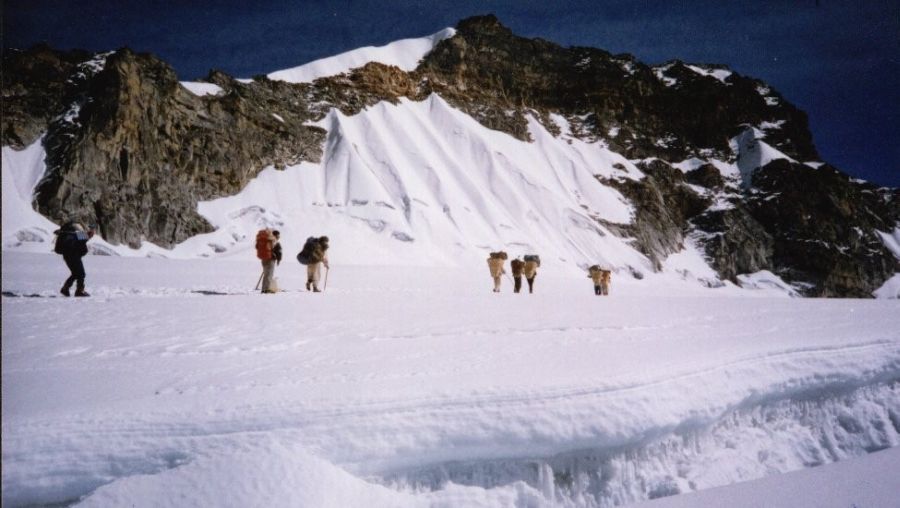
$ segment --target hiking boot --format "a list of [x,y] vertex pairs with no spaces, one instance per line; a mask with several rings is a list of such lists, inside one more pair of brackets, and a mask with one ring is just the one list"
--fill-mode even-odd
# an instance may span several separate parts
[[315,286],[313,286],[312,292],[322,292]]
[[63,286],[60,290],[60,292],[63,296],[68,297],[70,297],[71,296],[70,291],[70,286]]
[[311,282],[309,281],[307,281],[305,286],[307,291],[310,291],[311,289]]
[[78,289],[80,290],[76,290],[76,292],[74,294],[75,297],[88,297],[91,295],[88,293],[83,289]]

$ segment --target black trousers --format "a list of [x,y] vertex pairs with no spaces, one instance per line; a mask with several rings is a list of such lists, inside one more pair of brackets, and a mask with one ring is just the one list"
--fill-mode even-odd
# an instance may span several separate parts
[[533,291],[533,285],[536,275],[534,276],[526,279],[527,283],[528,283],[529,293],[532,293]]
[[601,287],[600,285],[594,285],[595,295],[600,295],[602,294]]
[[68,277],[64,285],[66,287],[70,287],[74,282],[78,281],[78,287],[83,287],[86,275],[82,260],[82,256],[78,255],[64,255],[64,260],[71,273],[69,279]]
[[522,284],[522,280],[521,276],[514,276],[514,293],[519,293],[521,289]]

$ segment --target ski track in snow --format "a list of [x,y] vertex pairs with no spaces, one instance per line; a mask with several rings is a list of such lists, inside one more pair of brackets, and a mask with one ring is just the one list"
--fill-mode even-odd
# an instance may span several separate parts
[[[615,280],[611,297],[593,297],[588,280],[544,267],[538,274],[535,294],[511,295],[507,278],[501,295],[490,294],[486,265],[475,270],[334,266],[325,294],[302,292],[304,272],[296,264],[281,265],[276,274],[287,293],[265,297],[247,289],[259,267],[256,262],[163,260],[88,256],[86,262],[90,299],[3,297],[3,504],[70,501],[100,489],[85,504],[136,500],[132,487],[160,484],[164,490],[244,455],[251,464],[275,453],[290,485],[292,467],[316,477],[328,471],[392,506],[458,505],[454,483],[434,492],[398,492],[358,478],[402,475],[460,461],[492,462],[556,456],[567,452],[638,447],[681,429],[704,429],[731,413],[795,398],[827,396],[900,380],[900,323],[895,302],[740,297],[752,293],[681,288],[650,293],[640,283]],[[47,294],[66,274],[58,256],[11,252],[3,255],[3,291]],[[464,491],[474,505],[552,505],[553,496],[531,484]],[[635,491],[628,494],[633,501],[648,494]],[[780,470],[800,467],[791,459]],[[755,477],[734,473],[730,481]],[[208,296],[195,291],[234,293]]]

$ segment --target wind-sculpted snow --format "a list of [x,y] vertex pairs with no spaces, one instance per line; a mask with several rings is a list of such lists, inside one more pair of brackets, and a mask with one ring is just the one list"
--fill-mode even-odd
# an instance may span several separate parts
[[[175,249],[175,254],[208,250],[207,244],[219,245],[229,253],[245,255],[249,244],[245,239],[262,223],[283,230],[288,251],[297,251],[307,236],[322,234],[326,224],[329,237],[349,248],[334,253],[342,262],[381,264],[458,265],[481,260],[488,250],[507,249],[514,255],[538,252],[550,263],[589,264],[600,262],[649,271],[649,262],[623,239],[608,232],[597,219],[624,224],[631,222],[632,208],[620,193],[598,182],[593,175],[637,179],[641,174],[630,162],[599,145],[554,138],[535,120],[530,123],[534,143],[521,142],[503,133],[488,130],[435,95],[423,102],[381,103],[352,118],[334,110],[319,124],[328,131],[322,164],[302,164],[283,171],[266,170],[239,195],[200,204],[200,212],[219,229],[215,234],[198,236]],[[256,204],[265,204],[256,216],[234,215]]]
[[452,37],[457,32],[452,28],[446,28],[436,33],[425,37],[399,40],[380,47],[366,47],[353,50],[337,55],[314,61],[294,68],[273,72],[268,75],[269,79],[294,83],[311,82],[322,77],[332,76],[350,71],[355,68],[361,67],[370,62],[376,62],[396,66],[405,71],[411,71],[415,69],[421,59],[435,47],[440,41]]
[[[276,270],[284,294],[247,294],[258,274],[258,263],[222,260],[173,260],[91,256],[86,259],[90,299],[48,298],[66,273],[58,256],[9,252],[3,255],[3,291],[46,297],[3,297],[2,485],[4,507],[83,500],[86,505],[141,505],[492,506],[605,506],[730,483],[856,456],[900,443],[897,381],[900,377],[900,321],[893,301],[792,300],[728,287],[710,290],[660,279],[656,294],[629,277],[614,278],[611,297],[595,297],[587,277],[542,266],[533,294],[491,293],[487,267],[457,268],[356,267],[333,263],[325,293],[302,292],[306,272],[289,260]],[[602,480],[584,482],[580,475],[600,472]]]
[[[596,143],[587,143],[571,137],[554,138],[536,120],[529,121],[534,143],[521,142],[502,132],[488,130],[435,95],[422,102],[381,103],[351,118],[334,110],[320,123],[328,132],[322,164],[305,163],[279,171],[267,168],[238,195],[200,203],[199,212],[218,228],[214,233],[195,236],[169,252],[145,243],[138,252],[96,241],[97,248],[109,253],[178,257],[250,255],[252,234],[262,225],[282,229],[287,252],[298,252],[306,236],[326,234],[345,247],[333,254],[338,261],[358,264],[421,265],[459,265],[481,260],[489,250],[505,249],[516,255],[539,253],[549,264],[585,265],[598,263],[650,272],[650,262],[624,239],[611,234],[598,220],[627,224],[632,219],[633,208],[619,192],[595,180],[597,174],[610,178],[641,178],[641,174],[632,163]],[[4,247],[49,251],[51,224],[30,209],[30,188],[4,186],[4,192],[16,190],[20,195],[9,195],[10,213],[4,212],[4,234],[29,230],[42,223],[32,243],[4,235]],[[4,147],[4,166],[40,178],[27,154],[42,152],[37,144],[21,154]]]

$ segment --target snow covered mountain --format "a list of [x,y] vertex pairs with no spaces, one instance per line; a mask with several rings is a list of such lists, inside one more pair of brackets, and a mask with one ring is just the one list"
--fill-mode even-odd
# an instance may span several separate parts
[[[431,36],[360,50],[247,80],[212,71],[204,82],[182,82],[159,58],[126,50],[99,54],[37,47],[3,54],[2,183],[2,506],[610,507],[646,502],[648,506],[882,506],[900,497],[900,486],[891,476],[900,461],[900,319],[895,298],[900,297],[898,191],[856,181],[818,159],[803,113],[765,84],[721,66],[672,62],[651,68],[628,56],[519,38],[490,16],[469,19]],[[291,261],[278,267],[279,295],[250,291],[260,269],[251,242],[257,228],[278,227],[289,256],[308,235],[330,235],[332,268],[323,293],[302,292],[306,271]],[[49,247],[53,229],[69,217],[101,224],[86,261],[91,298],[61,298],[57,292],[66,269]],[[544,258],[534,294],[492,293],[483,257],[497,249]],[[582,267],[598,262],[614,268],[612,297],[596,297]],[[874,295],[886,300],[790,299],[786,295]]]
[[900,234],[900,193],[852,179],[818,159],[803,113],[762,82],[717,66],[672,62],[652,68],[630,57],[517,37],[491,16],[470,18],[433,35],[355,51],[246,81],[212,71],[204,83],[180,82],[168,66],[154,57],[125,50],[95,55],[38,48],[4,53],[4,172],[3,249],[45,250],[53,225],[70,216],[99,224],[105,242],[94,249],[99,253],[203,257],[250,256],[252,233],[263,225],[282,229],[286,250],[296,252],[307,235],[329,234],[339,263],[465,266],[500,248],[516,255],[539,252],[545,261],[571,272],[599,262],[635,279],[666,273],[713,288],[732,283],[754,286],[761,280],[792,293],[828,296],[896,295]]

